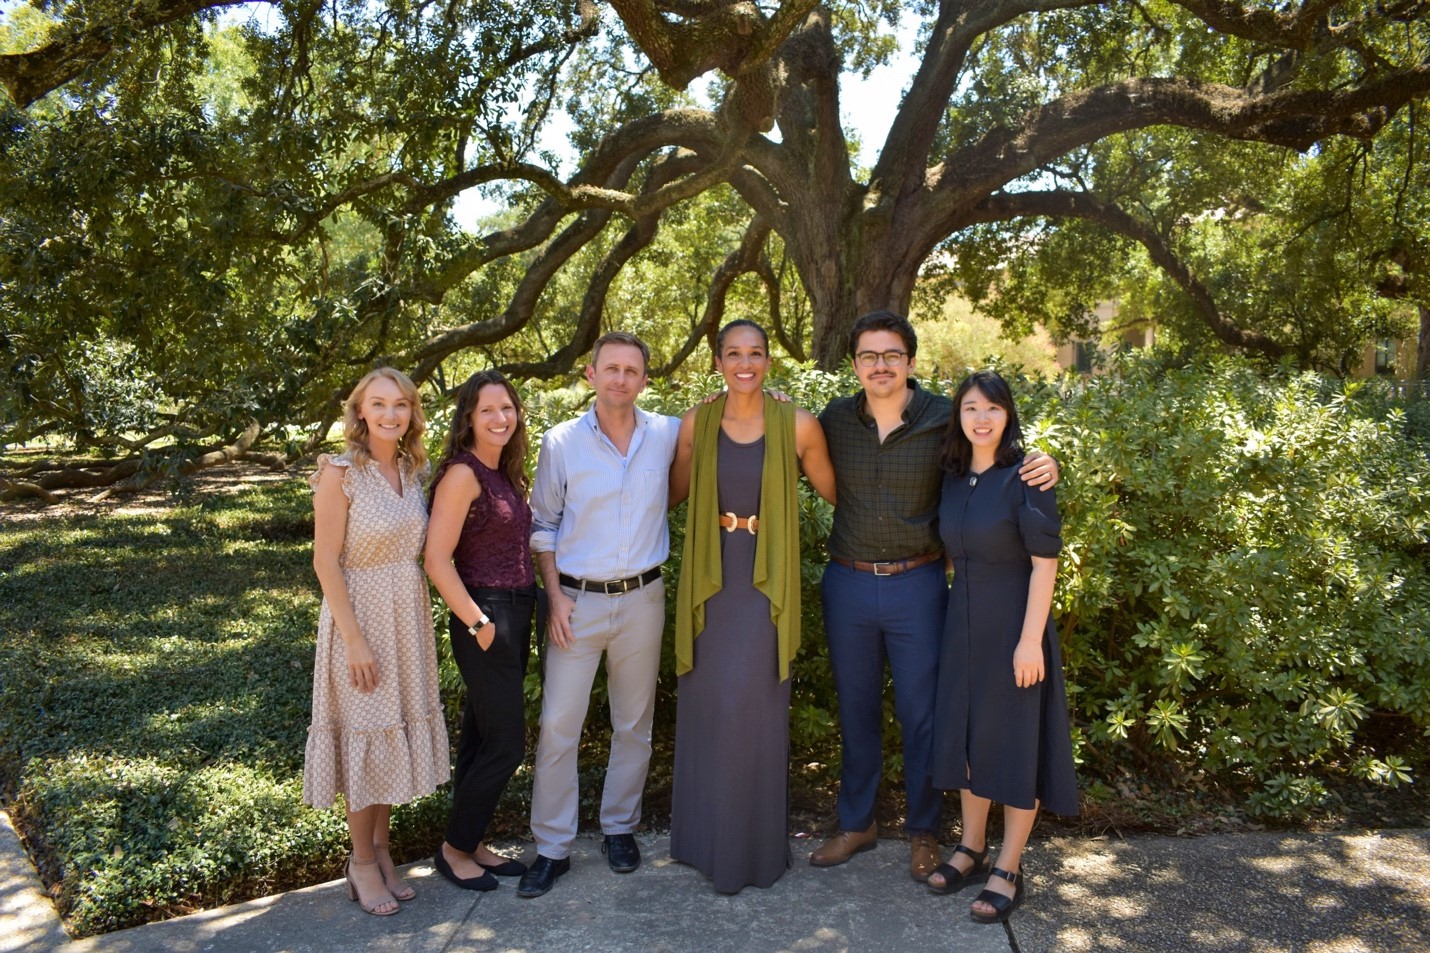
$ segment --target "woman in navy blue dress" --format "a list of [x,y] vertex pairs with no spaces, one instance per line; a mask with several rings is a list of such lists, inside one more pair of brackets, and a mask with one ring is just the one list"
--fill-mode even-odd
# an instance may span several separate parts
[[[962,838],[952,857],[929,877],[930,890],[947,894],[987,877],[987,885],[969,910],[974,921],[991,923],[1004,921],[1024,896],[1021,856],[1040,806],[1064,815],[1077,814],[1078,799],[1060,651],[1050,612],[1061,540],[1055,493],[1029,489],[1016,475],[1023,456],[1021,429],[1009,386],[997,373],[983,370],[967,377],[954,394],[954,412],[944,444],[945,477],[940,508],[940,532],[954,567],[939,673],[931,776],[936,787],[961,792]],[[994,800],[1004,805],[1004,840],[990,868],[986,839],[988,813]]]

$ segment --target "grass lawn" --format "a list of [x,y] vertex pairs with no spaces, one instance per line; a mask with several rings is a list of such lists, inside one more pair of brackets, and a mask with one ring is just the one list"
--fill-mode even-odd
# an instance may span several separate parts
[[[86,935],[330,878],[345,851],[345,828],[340,811],[313,811],[300,803],[302,758],[309,714],[314,632],[319,602],[311,567],[311,496],[301,480],[289,478],[186,499],[179,497],[87,513],[9,512],[0,553],[0,789],[72,932]],[[399,812],[397,839],[430,844],[446,812],[446,793],[440,792]]]

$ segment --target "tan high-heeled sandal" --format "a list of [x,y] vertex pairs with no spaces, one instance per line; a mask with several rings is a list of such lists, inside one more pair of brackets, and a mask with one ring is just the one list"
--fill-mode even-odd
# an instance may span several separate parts
[[389,891],[396,900],[405,902],[414,899],[417,892],[399,876],[393,861],[387,844],[374,844],[375,859],[378,863],[383,876],[383,880]]
[[[361,909],[366,913],[378,916],[388,916],[396,914],[400,908],[395,900],[389,896],[388,900],[381,900],[370,906],[362,902],[355,882],[352,877],[351,868],[355,863],[359,866],[378,866],[376,858],[370,861],[357,861],[350,854],[345,867],[344,877],[347,883],[349,897],[351,901],[358,902]],[[389,901],[393,903],[393,908],[385,911],[378,909]]]

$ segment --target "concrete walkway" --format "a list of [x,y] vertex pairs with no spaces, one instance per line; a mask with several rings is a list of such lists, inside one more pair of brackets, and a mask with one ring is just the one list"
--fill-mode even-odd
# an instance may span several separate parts
[[68,939],[48,895],[43,892],[42,885],[22,845],[7,813],[0,811],[0,951],[23,950],[47,950],[64,943]]
[[[791,841],[796,865],[774,887],[727,897],[716,894],[700,874],[668,860],[666,836],[640,835],[644,861],[638,872],[620,877],[607,870],[596,838],[580,839],[571,870],[546,897],[522,901],[508,879],[492,894],[471,894],[448,885],[425,863],[407,868],[420,896],[389,919],[365,915],[348,898],[342,881],[62,945],[66,953],[336,951],[479,953],[565,951],[746,953],[832,953],[836,951],[999,953],[1058,951],[1257,951],[1299,953],[1430,950],[1430,830],[1346,835],[1251,833],[1194,838],[1051,839],[1029,845],[1029,897],[1008,928],[972,924],[966,915],[974,887],[953,898],[933,896],[907,878],[907,844],[889,839],[842,867],[820,870],[806,864],[810,841]],[[0,951],[54,949],[54,933],[16,933],[9,902],[0,907]]]

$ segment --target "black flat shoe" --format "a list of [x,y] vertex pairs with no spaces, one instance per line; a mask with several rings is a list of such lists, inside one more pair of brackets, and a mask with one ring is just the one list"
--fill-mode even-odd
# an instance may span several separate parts
[[434,856],[434,867],[443,877],[463,890],[482,891],[495,890],[499,885],[497,879],[489,872],[484,871],[479,877],[471,878],[459,878],[446,860],[440,844]]
[[528,869],[525,864],[517,860],[505,859],[501,864],[489,865],[478,861],[479,865],[492,874],[499,877],[519,877],[524,876]]
[[977,897],[974,902],[982,902],[994,908],[995,913],[990,916],[970,909],[970,917],[975,922],[986,924],[1000,923],[1006,921],[1011,913],[1020,905],[1024,896],[1024,877],[1021,870],[1015,874],[994,866],[990,872],[990,877],[995,876],[1003,878],[1014,885],[1014,894],[1010,897],[985,889]]
[[637,869],[640,863],[640,852],[633,834],[606,835],[601,851],[606,854],[610,868],[616,873],[628,873]]
[[533,898],[541,896],[550,891],[556,879],[570,869],[570,857],[556,860],[539,855],[522,877],[517,888],[517,896],[524,898]]
[[932,893],[944,895],[958,892],[967,884],[980,879],[986,879],[990,867],[988,859],[989,850],[986,846],[982,851],[974,851],[960,844],[954,848],[954,853],[963,853],[973,859],[973,865],[967,872],[961,871],[950,863],[940,864],[929,876],[940,875],[945,882],[941,887],[928,881],[927,887]]

